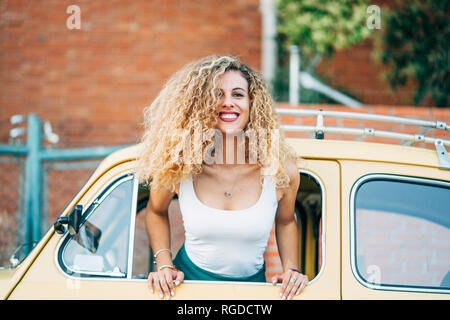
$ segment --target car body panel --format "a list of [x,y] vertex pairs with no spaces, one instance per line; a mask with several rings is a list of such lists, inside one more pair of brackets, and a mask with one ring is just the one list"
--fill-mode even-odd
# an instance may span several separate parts
[[[383,173],[402,174],[450,181],[450,171],[439,170],[439,160],[435,150],[403,146],[349,141],[302,139],[286,139],[302,157],[301,169],[314,174],[320,181],[324,189],[323,194],[324,211],[323,218],[323,258],[321,271],[296,299],[450,299],[450,295],[418,292],[407,292],[373,289],[366,287],[356,279],[351,268],[350,249],[350,216],[349,199],[351,187],[358,178],[369,173]],[[145,279],[130,279],[82,278],[70,277],[59,268],[56,256],[59,245],[64,239],[51,228],[16,270],[0,270],[0,295],[3,299],[159,299],[158,295],[150,293]],[[193,281],[186,281],[177,290],[176,299],[278,299],[279,287],[274,287],[269,283],[263,284]],[[63,211],[61,216],[67,216],[72,207],[77,204],[88,205],[102,188],[108,184],[118,174],[133,170],[139,145],[135,145],[118,151],[104,159],[79,192]]]
[[[351,237],[350,214],[350,201],[342,201],[342,285],[343,299],[424,299],[449,299],[450,289],[447,293],[417,292],[408,291],[408,289],[401,291],[387,288],[373,289],[358,281],[352,269],[350,252],[351,252],[350,241]],[[352,187],[359,178],[369,174],[388,174],[401,176],[420,177],[430,179],[443,180],[450,181],[450,171],[441,170],[436,168],[430,168],[414,165],[404,165],[392,163],[374,162],[369,167],[365,161],[355,161],[343,160],[340,161],[342,172],[342,199],[350,199],[350,195]]]
[[[130,279],[91,279],[71,277],[65,274],[57,265],[56,256],[59,243],[64,239],[55,232],[40,254],[38,259],[34,262],[26,274],[8,298],[13,299],[31,299],[37,296],[41,299],[58,299],[62,297],[69,299],[160,299],[156,294],[151,294],[147,286],[147,280]],[[339,186],[338,165],[331,161],[313,161],[307,160],[305,169],[320,176],[326,176],[330,178],[326,181],[322,181],[325,189],[325,195],[327,203],[334,204],[327,207],[325,217],[325,253],[327,258],[319,275],[298,298],[303,299],[340,299],[339,230],[332,227],[339,223]],[[177,289],[176,299],[256,299],[278,299],[279,288],[268,283],[263,284],[195,281],[188,281]],[[133,162],[129,161],[118,165],[109,170],[96,181],[77,203],[86,205],[93,199],[95,195],[113,176],[130,170],[133,166]],[[46,290],[42,291],[43,286]]]

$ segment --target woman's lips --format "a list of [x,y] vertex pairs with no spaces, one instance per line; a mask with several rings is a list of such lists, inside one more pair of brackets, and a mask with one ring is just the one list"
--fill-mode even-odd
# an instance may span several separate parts
[[239,118],[239,113],[233,112],[219,112],[219,116],[218,114],[219,119],[225,122],[232,122]]

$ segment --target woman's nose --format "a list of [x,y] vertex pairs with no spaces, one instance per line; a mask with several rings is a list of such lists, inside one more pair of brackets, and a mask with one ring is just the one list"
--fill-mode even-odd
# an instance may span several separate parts
[[232,107],[233,105],[233,103],[231,95],[225,94],[224,94],[222,98],[222,104],[223,106]]

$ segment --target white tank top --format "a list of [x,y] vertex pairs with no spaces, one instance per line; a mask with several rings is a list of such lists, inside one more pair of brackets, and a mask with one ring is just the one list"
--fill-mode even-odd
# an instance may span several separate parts
[[278,206],[275,183],[272,177],[265,176],[259,201],[247,209],[239,210],[223,210],[210,207],[201,202],[196,196],[191,176],[187,181],[180,181],[179,202],[185,229],[185,249],[188,256],[197,266],[208,271],[225,276],[236,277],[243,277],[253,275],[263,267],[264,261],[264,254],[269,236],[273,225],[276,212]]

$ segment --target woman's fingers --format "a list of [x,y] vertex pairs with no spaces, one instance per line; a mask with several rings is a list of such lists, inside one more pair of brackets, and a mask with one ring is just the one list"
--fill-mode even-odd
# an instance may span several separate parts
[[154,293],[153,286],[154,284],[156,291],[160,298],[163,298],[165,294],[167,291],[167,287],[165,278],[160,276],[159,272],[151,272],[148,277],[148,285],[151,292],[152,293]]
[[272,277],[272,284],[275,285],[279,282],[282,282],[283,278],[283,276],[281,275],[276,275]]
[[283,274],[282,284],[280,292],[280,297],[284,300],[290,300],[294,296],[299,294],[304,288],[308,282],[308,278],[304,275],[295,271],[289,271]]
[[184,274],[183,272],[178,270],[175,278],[175,286],[177,286],[183,282],[184,278]]
[[280,297],[283,299],[281,300],[286,300],[287,297],[286,292],[287,289],[289,284],[290,274],[293,271],[288,271],[283,274],[282,285],[281,284]]
[[152,293],[154,292],[153,287],[154,278],[152,273],[149,273],[148,278],[148,286],[150,290],[151,294]]
[[182,283],[184,279],[184,273],[178,270],[174,271],[168,269],[155,272],[151,272],[148,277],[148,286],[153,294],[153,284],[160,298],[164,298],[168,299],[175,295],[175,287]]
[[155,288],[160,298],[163,298],[164,296],[164,294],[161,285],[159,277],[158,278],[157,273],[154,273],[153,279],[154,279]]
[[[148,286],[153,294],[153,285],[155,285],[156,290],[160,297],[163,298],[170,299],[175,293],[175,287],[182,283],[184,279],[184,273],[178,270],[175,271],[171,270],[164,270],[150,273],[148,277]],[[280,297],[284,300],[290,300],[294,296],[300,294],[307,284],[308,280],[307,276],[297,272],[289,270],[282,275],[277,275],[272,278],[272,285],[282,281],[280,293]]]
[[164,298],[169,299],[171,296],[172,291],[173,293],[173,284],[171,274],[165,271],[167,270],[160,270],[162,271],[158,271],[158,277],[159,277],[162,290],[163,297],[166,297]]
[[295,272],[292,272],[290,276],[289,283],[288,287],[287,287],[285,292],[287,293],[285,295],[289,301],[293,296],[299,294],[306,284],[307,282],[307,277],[299,273]]
[[307,276],[306,275],[302,275],[302,281],[299,288],[298,289],[295,294],[296,295],[300,294],[306,286],[307,285],[309,280]]

